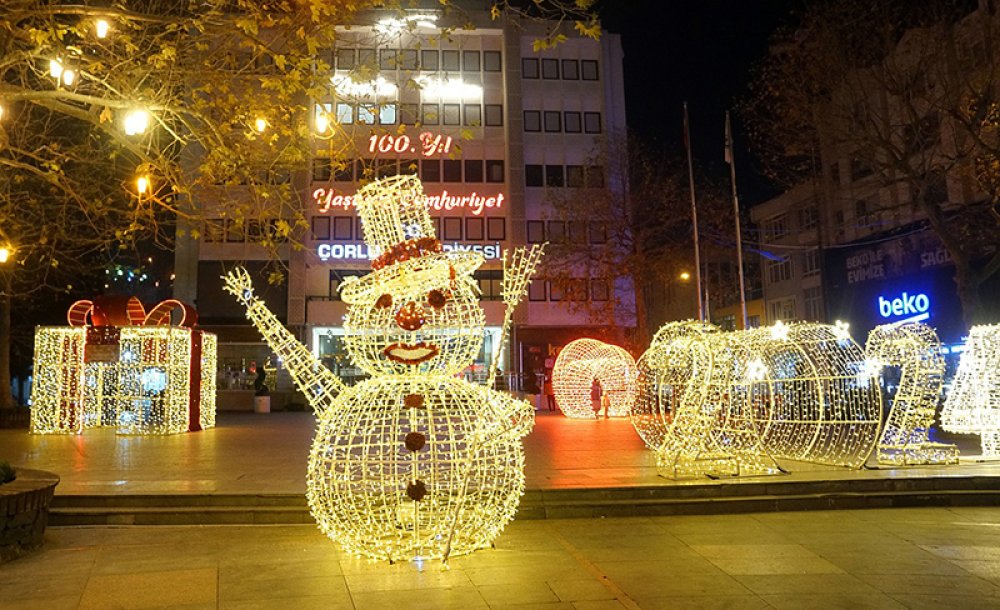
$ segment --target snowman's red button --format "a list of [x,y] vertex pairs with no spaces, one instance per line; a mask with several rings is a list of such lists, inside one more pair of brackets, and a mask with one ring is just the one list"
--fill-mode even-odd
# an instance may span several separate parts
[[424,498],[427,492],[424,482],[418,479],[408,485],[406,492],[408,497],[415,501],[419,501]]

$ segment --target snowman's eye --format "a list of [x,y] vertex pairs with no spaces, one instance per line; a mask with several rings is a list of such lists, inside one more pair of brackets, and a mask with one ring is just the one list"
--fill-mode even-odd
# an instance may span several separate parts
[[376,300],[375,305],[376,308],[384,309],[392,306],[393,301],[390,294],[383,294]]
[[429,291],[427,301],[430,306],[436,309],[440,309],[444,307],[448,298],[446,293],[437,289]]

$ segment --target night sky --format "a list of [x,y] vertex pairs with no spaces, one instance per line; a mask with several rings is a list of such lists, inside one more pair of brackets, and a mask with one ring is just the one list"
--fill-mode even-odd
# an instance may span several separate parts
[[[688,101],[695,164],[701,171],[728,179],[728,169],[724,161],[724,114],[746,90],[752,67],[767,51],[768,39],[776,27],[793,21],[792,11],[802,6],[802,1],[784,0],[605,0],[600,10],[603,28],[622,35],[627,121],[630,129],[642,137],[655,141],[666,153],[683,154],[682,103]],[[733,116],[739,191],[744,208],[778,193],[757,170],[757,165],[742,135],[738,119]]]

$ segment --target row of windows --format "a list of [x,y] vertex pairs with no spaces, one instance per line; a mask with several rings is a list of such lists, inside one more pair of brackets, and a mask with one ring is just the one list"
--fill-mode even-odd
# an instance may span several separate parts
[[280,242],[287,241],[287,237],[283,236],[277,229],[278,219],[256,219],[248,220],[226,219],[205,219],[202,237],[203,242],[253,243],[272,242]]
[[375,177],[381,178],[389,176],[411,174],[418,175],[424,183],[502,183],[506,180],[504,160],[461,159],[407,159],[345,160],[338,161],[323,157],[313,158],[312,171],[312,181],[352,182]]
[[[503,270],[478,270],[472,275],[480,290],[480,301],[503,301]],[[340,301],[338,287],[345,278],[350,277],[364,275],[366,271],[356,270],[333,270],[329,271],[329,299],[336,301]]]
[[610,300],[610,285],[606,279],[597,279],[575,278],[565,281],[549,281],[535,280],[529,284],[528,293],[529,301],[538,302],[548,301],[552,302],[569,301],[583,302],[588,301],[602,302]]
[[[773,284],[791,279],[793,275],[792,257],[790,255],[779,261],[767,261],[767,278],[768,284]],[[802,277],[811,277],[820,274],[820,257],[818,249],[811,249],[799,255],[801,257]]]
[[601,116],[600,112],[550,111],[525,110],[524,115],[524,132],[541,132],[556,133],[560,132],[573,133],[601,133]]
[[565,221],[551,220],[547,221],[535,220],[527,220],[526,237],[528,243],[535,244],[547,242],[556,243],[568,242],[581,244],[588,242],[592,244],[601,244],[607,242],[607,227],[605,223],[597,221]]
[[568,80],[576,80],[595,81],[599,79],[598,63],[596,60],[552,59],[522,58],[522,75],[525,79]]
[[[502,241],[506,239],[504,217],[446,217],[432,217],[436,236],[445,241]],[[311,220],[312,239],[321,241],[325,240],[346,241],[362,241],[364,238],[360,216],[314,216]]]
[[502,55],[499,51],[412,49],[337,48],[333,57],[328,56],[323,58],[338,70],[350,71],[363,66],[373,69],[376,65],[382,70],[434,71],[465,72],[502,72]]
[[529,187],[573,187],[600,188],[604,186],[604,170],[602,166],[562,165],[543,165],[527,164],[525,168],[525,185]]
[[[339,102],[319,104],[316,110],[334,118],[338,124],[345,125],[357,124],[362,125],[412,125],[481,126],[498,127],[503,126],[503,104],[495,104],[423,103],[355,103]],[[599,115],[597,119],[598,133],[600,128]]]

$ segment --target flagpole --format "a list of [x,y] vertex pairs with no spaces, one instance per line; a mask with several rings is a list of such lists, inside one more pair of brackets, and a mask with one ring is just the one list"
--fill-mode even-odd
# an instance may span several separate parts
[[702,282],[699,240],[699,227],[698,222],[691,146],[687,104],[685,100],[683,107],[684,140],[687,156],[690,198],[691,202],[691,213],[693,228],[693,238],[698,315],[699,321],[704,321],[706,317],[702,289]]
[[725,156],[730,168],[730,172],[732,195],[734,209],[739,279],[740,301],[743,329],[747,329],[748,324],[742,243],[740,211],[736,184],[735,163],[733,152],[733,143],[730,120],[730,114],[728,109],[725,114]]

